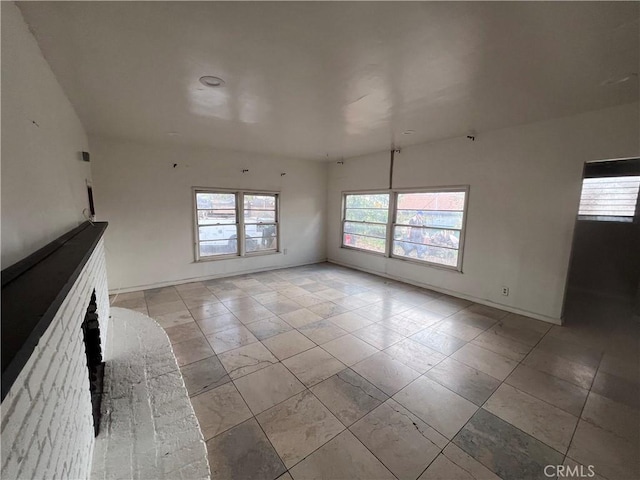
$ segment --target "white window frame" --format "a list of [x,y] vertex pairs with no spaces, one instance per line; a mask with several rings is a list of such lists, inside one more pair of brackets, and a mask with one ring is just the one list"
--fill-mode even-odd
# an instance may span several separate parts
[[[280,229],[280,192],[278,191],[214,188],[216,187],[192,187],[194,248],[195,258],[195,262],[204,262],[258,256],[278,254],[282,252]],[[236,237],[238,240],[238,252],[234,253],[206,256],[200,256],[200,247],[197,198],[197,193],[228,194],[234,194],[236,200],[235,204],[236,214]],[[276,248],[274,249],[252,252],[247,252],[245,242],[244,195],[262,195],[275,197],[275,204]]]
[[[402,261],[462,273],[468,211],[470,189],[470,185],[456,185],[454,186],[443,186],[381,190],[347,191],[342,191],[342,220],[340,232],[340,242],[341,248],[352,250]],[[457,266],[451,266],[420,259],[404,257],[393,254],[393,233],[397,223],[397,200],[398,194],[426,193],[437,193],[440,192],[464,192],[465,196],[462,225],[460,229],[460,239],[458,251]],[[346,219],[346,195],[358,195],[359,194],[389,194],[389,212],[386,226],[387,234],[384,253],[358,248],[344,244],[344,227]]]
[[[389,222],[391,218],[392,210],[392,200],[393,196],[391,191],[387,190],[367,190],[365,191],[350,191],[342,193],[342,208],[341,231],[341,236],[340,243],[342,248],[369,253],[375,255],[388,257],[389,227]],[[389,195],[389,204],[386,224],[370,222],[358,222],[349,220],[352,223],[370,223],[378,225],[385,225],[386,229],[385,250],[383,253],[356,247],[349,245],[345,245],[344,241],[345,229],[345,224],[348,220],[346,219],[346,197],[349,195]]]

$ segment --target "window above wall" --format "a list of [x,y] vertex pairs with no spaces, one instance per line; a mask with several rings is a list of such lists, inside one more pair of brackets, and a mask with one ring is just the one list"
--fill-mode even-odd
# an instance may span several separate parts
[[194,188],[195,234],[195,256],[197,261],[270,253],[277,253],[279,249],[279,194],[274,192],[229,191],[214,189]]
[[461,271],[468,187],[444,187],[418,190],[395,190],[384,192],[344,193],[343,210],[342,247],[376,253],[388,257],[449,268]]
[[638,218],[639,205],[640,173],[640,161],[636,159],[587,163],[585,167],[585,177],[583,181],[578,216],[579,220],[613,221],[622,222],[632,222]]

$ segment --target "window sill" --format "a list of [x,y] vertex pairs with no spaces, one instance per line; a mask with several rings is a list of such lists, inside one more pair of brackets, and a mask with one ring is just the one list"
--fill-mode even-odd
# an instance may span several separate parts
[[265,256],[274,255],[280,255],[284,254],[280,251],[270,251],[268,252],[258,252],[246,254],[242,256],[238,255],[225,255],[206,257],[197,259],[192,263],[203,263],[227,260],[238,259],[243,259],[248,258]]

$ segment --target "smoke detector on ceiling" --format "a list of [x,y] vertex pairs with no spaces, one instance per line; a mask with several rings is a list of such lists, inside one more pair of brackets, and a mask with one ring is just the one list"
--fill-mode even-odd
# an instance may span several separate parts
[[207,87],[215,88],[216,87],[220,87],[224,85],[225,81],[222,79],[218,77],[214,76],[203,76],[199,78],[200,83]]

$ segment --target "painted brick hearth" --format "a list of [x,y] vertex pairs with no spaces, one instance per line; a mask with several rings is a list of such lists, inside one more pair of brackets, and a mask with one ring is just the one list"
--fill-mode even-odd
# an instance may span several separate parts
[[86,359],[81,327],[93,291],[95,290],[103,345],[107,337],[109,305],[103,238],[95,248],[35,349],[1,404],[2,463],[0,476],[7,479],[24,478],[89,478],[94,442],[91,399]]

